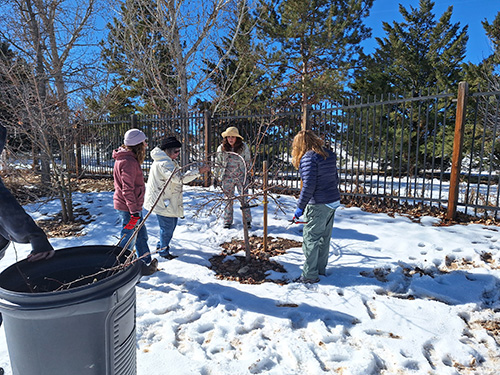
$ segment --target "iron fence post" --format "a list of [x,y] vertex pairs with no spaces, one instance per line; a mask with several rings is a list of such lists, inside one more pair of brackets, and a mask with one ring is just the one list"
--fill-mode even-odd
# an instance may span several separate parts
[[[204,113],[204,127],[205,149],[205,160],[208,161],[210,160],[211,140],[211,113],[209,110],[205,110]],[[209,174],[208,172],[204,174],[204,186],[206,187],[210,186],[211,181],[210,180],[210,172]]]

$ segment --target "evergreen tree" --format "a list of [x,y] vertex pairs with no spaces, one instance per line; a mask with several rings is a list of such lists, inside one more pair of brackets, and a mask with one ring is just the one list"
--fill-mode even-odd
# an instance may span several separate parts
[[[174,110],[175,106],[177,88],[175,82],[175,74],[164,36],[162,35],[160,26],[152,27],[152,24],[157,22],[150,12],[155,8],[154,1],[150,1],[149,7],[134,0],[128,0],[122,5],[120,17],[115,17],[112,24],[108,24],[109,32],[106,43],[103,43],[102,54],[106,62],[105,67],[114,77],[112,87],[100,95],[99,99],[87,100],[87,104],[95,110],[105,108],[110,115],[124,115],[139,111],[145,113],[157,113]],[[131,40],[135,41],[133,46],[129,45]]]
[[[499,105],[498,97],[492,96],[477,96],[468,102],[472,113],[477,112],[473,122],[471,121],[466,124],[464,142],[464,150],[471,150],[467,155],[471,167],[479,169],[481,168],[489,168],[498,169],[500,165],[500,142],[498,142],[498,127]],[[466,81],[469,83],[471,91],[500,91],[500,13],[499,11],[491,24],[485,19],[482,24],[492,48],[491,54],[483,59],[478,65],[469,63],[464,66],[466,74]],[[482,153],[477,151],[479,144],[486,150],[493,150],[483,155]],[[472,149],[472,145],[475,145],[475,153]]]
[[464,66],[466,77],[465,79],[471,87],[477,87],[481,88],[492,87],[496,90],[500,90],[500,13],[499,11],[491,24],[486,20],[482,21],[483,27],[490,42],[492,49],[492,53],[484,59],[478,64],[469,63]]
[[463,76],[461,66],[466,53],[467,33],[467,26],[461,28],[459,23],[452,24],[450,20],[452,15],[453,7],[449,7],[436,22],[433,10],[435,4],[432,0],[420,0],[418,9],[411,6],[409,10],[400,5],[399,10],[404,19],[404,22],[383,23],[383,28],[386,33],[386,37],[377,39],[378,47],[372,56],[363,56],[364,60],[363,68],[356,71],[355,79],[352,85],[353,92],[360,95],[379,94],[390,92],[410,93],[416,96],[420,90],[425,90],[430,87],[437,87],[441,89],[455,90],[458,83]]
[[318,103],[325,99],[338,98],[349,77],[349,70],[353,68],[356,59],[361,50],[360,42],[370,36],[370,30],[363,25],[363,18],[368,15],[374,0],[259,0],[258,12],[260,32],[270,49],[266,62],[268,70],[281,75],[281,85],[274,88],[281,105],[286,107],[295,106],[298,102],[302,106]]
[[263,54],[262,47],[254,44],[253,39],[255,20],[251,17],[248,7],[245,2],[238,2],[235,16],[231,21],[229,36],[222,38],[221,46],[215,46],[218,55],[217,62],[204,59],[207,68],[203,70],[210,75],[210,80],[215,90],[215,96],[211,106],[211,111],[230,111],[251,109],[256,110],[263,110],[266,105],[266,98],[270,93],[265,89],[269,87],[263,71],[258,65],[259,58]]
[[[418,8],[410,6],[408,10],[400,4],[399,10],[405,21],[382,24],[387,37],[377,39],[378,47],[371,56],[363,56],[363,68],[356,71],[354,80],[351,87],[355,94],[364,97],[371,95],[380,98],[387,93],[391,99],[398,99],[402,97],[418,97],[422,93],[429,94],[437,89],[455,92],[463,75],[462,66],[466,51],[467,35],[467,26],[461,28],[459,23],[450,23],[453,7],[451,6],[436,20],[433,12],[434,2],[430,0],[420,0]],[[399,154],[388,153],[389,164],[395,169],[399,168],[418,173],[417,168],[427,168],[436,160],[442,161],[445,168],[451,160],[453,141],[453,128],[446,125],[445,117],[450,103],[444,99],[436,99],[435,103],[423,117],[420,106],[424,101],[408,102],[402,106],[396,103],[378,114],[384,127],[381,133],[387,136],[383,139],[370,139],[374,147],[390,150],[393,144],[404,146]],[[425,139],[434,141],[433,153],[427,151]],[[361,134],[367,130],[361,126],[357,131]],[[428,119],[432,119],[434,125],[429,124]]]

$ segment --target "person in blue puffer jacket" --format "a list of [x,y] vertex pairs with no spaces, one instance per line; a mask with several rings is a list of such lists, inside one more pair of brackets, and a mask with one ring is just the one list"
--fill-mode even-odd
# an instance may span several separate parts
[[299,171],[302,182],[302,187],[294,217],[297,219],[304,215],[303,242],[302,248],[306,259],[303,268],[301,277],[297,281],[307,283],[319,282],[319,275],[326,275],[326,269],[329,253],[331,235],[334,219],[335,211],[340,205],[339,181],[335,153],[329,149],[325,147],[323,140],[310,130],[302,130],[294,138],[292,148],[292,163]]

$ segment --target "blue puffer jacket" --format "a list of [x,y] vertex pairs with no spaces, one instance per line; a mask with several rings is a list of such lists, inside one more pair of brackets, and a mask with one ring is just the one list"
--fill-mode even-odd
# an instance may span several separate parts
[[338,187],[339,181],[336,163],[336,155],[330,149],[325,149],[329,156],[325,159],[320,155],[313,151],[309,151],[301,158],[300,163],[299,171],[303,184],[298,203],[298,208],[305,209],[307,204],[328,204],[340,200],[340,193]]

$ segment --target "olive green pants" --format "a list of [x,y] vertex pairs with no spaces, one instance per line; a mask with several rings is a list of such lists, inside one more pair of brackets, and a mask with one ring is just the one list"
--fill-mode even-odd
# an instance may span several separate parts
[[316,279],[321,275],[325,275],[329,254],[331,236],[334,220],[335,210],[323,204],[318,204],[314,205],[307,205],[304,214],[304,219],[307,223],[303,227],[303,243],[302,248],[306,259],[303,267],[302,276],[307,279]]

